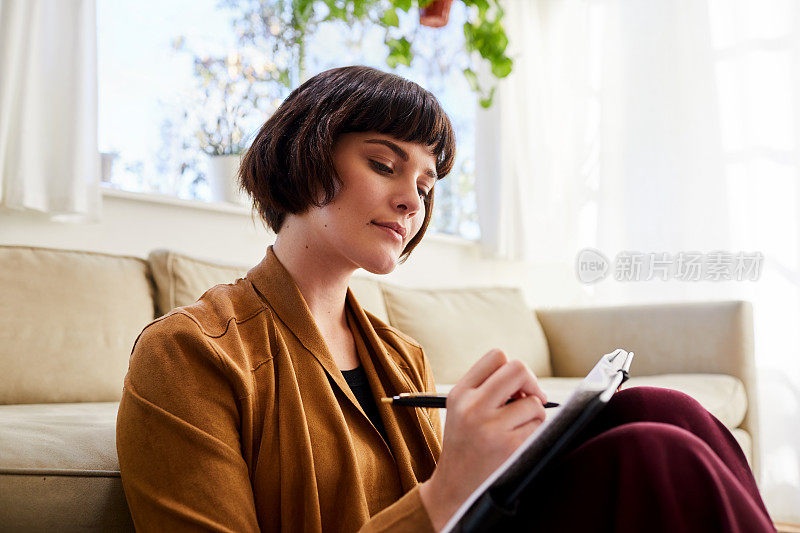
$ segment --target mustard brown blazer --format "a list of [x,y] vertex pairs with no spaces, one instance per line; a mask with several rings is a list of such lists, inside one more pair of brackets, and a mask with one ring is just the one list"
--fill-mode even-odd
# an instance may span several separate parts
[[405,392],[435,390],[432,372],[420,345],[362,309],[348,288],[346,303],[347,320],[388,437],[387,443],[363,411],[333,359],[295,282],[269,248],[263,261],[234,283],[211,288],[194,304],[174,310],[145,327],[134,345],[117,418],[117,450],[124,489],[137,531],[300,531],[307,532],[396,531],[433,531],[433,527],[419,497],[418,485],[432,474],[441,450],[441,423],[436,409],[396,408],[377,399]]

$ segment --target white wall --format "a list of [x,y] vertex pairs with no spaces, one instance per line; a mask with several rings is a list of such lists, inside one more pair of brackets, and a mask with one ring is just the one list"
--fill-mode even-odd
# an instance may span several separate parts
[[104,193],[101,222],[95,223],[65,223],[53,222],[40,214],[0,210],[0,243],[87,250],[144,257],[154,248],[169,248],[195,256],[238,264],[252,264],[260,258],[270,237],[265,230],[258,227],[242,209],[203,209],[200,202],[178,202],[164,203],[153,201],[145,195],[112,196]]
[[[258,218],[251,215],[247,209],[230,205],[214,205],[108,190],[103,193],[102,221],[95,223],[59,223],[35,213],[0,210],[0,244],[18,244],[57,248],[78,249],[144,257],[153,249],[166,248],[197,257],[239,265],[254,265],[262,258],[268,245],[274,242],[274,234],[266,230]],[[576,305],[582,301],[584,292],[573,273],[572,266],[553,263],[531,265],[483,258],[477,244],[461,239],[429,233],[407,261],[384,279],[402,285],[420,287],[442,287],[502,285],[521,287],[530,306]]]

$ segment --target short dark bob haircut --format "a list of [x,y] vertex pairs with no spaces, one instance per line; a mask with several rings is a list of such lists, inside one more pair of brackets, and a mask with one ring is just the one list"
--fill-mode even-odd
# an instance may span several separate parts
[[[239,186],[251,195],[254,207],[270,229],[276,233],[280,231],[287,213],[301,214],[312,206],[320,207],[330,203],[342,184],[333,164],[333,146],[341,135],[352,132],[379,132],[403,141],[427,145],[435,158],[437,178],[442,179],[452,170],[455,153],[455,140],[451,122],[434,95],[417,84],[399,76],[364,66],[349,66],[327,70],[314,76],[292,92],[261,128],[242,160],[239,171]],[[420,230],[404,249],[401,258],[403,262],[421,240],[430,221],[434,197],[432,189],[425,201],[426,214]],[[324,192],[324,198],[320,201],[320,192]]]

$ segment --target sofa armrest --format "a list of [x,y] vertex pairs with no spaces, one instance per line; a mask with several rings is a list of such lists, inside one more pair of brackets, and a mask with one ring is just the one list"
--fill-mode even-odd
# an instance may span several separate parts
[[602,354],[621,348],[635,352],[634,371],[638,376],[672,373],[718,373],[731,375],[743,380],[751,377],[753,362],[753,340],[752,307],[747,301],[718,302],[563,309],[542,309],[536,311],[548,342],[554,376],[583,376],[592,368]]
[[583,376],[591,369],[601,355],[619,347],[636,353],[630,374],[640,376],[675,373],[711,373],[732,375],[743,382],[748,400],[747,413],[741,427],[749,432],[753,440],[754,470],[758,460],[757,402],[754,357],[752,304],[743,301],[712,302],[584,308],[538,309],[536,312],[548,342],[554,376]]

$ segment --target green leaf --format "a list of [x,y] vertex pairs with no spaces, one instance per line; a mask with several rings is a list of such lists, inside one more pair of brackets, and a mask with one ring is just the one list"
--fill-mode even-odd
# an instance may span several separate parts
[[500,53],[504,52],[507,47],[508,43],[508,39],[506,35],[500,27],[499,31],[494,38],[495,42],[494,46],[498,51]]
[[347,14],[346,10],[335,5],[329,5],[330,13],[327,19],[338,19],[342,20],[347,21]]
[[385,42],[389,48],[390,54],[397,55],[406,56],[410,57],[411,55],[410,43],[404,36],[399,39],[386,39]]
[[403,64],[409,67],[414,54],[411,51],[411,46],[409,41],[403,37],[399,39],[392,39],[386,38],[385,43],[389,49],[389,53],[387,57],[387,64],[394,69],[398,64]]
[[464,26],[465,44],[468,52],[476,51],[476,48],[474,44],[475,36],[475,28],[470,22],[465,22]]
[[388,36],[384,41],[389,49],[389,54],[386,58],[386,64],[393,68],[402,63],[403,65],[410,66],[412,57],[411,50],[411,44],[404,36],[399,39],[389,39]]
[[513,65],[513,61],[507,57],[503,57],[498,61],[492,63],[492,71],[493,75],[497,78],[503,78],[509,75],[512,70]]
[[412,6],[412,0],[391,0],[391,4],[393,4],[395,8],[398,8],[406,12],[410,10]]
[[352,0],[353,4],[353,14],[356,18],[361,19],[365,15],[366,11],[366,4],[365,0]]
[[380,20],[385,26],[390,27],[399,27],[399,19],[397,14],[394,9],[389,9],[383,15]]
[[493,97],[495,92],[496,87],[492,87],[488,96],[484,97],[480,97],[479,101],[480,105],[484,108],[488,108],[492,105],[493,101]]
[[463,71],[463,73],[469,84],[472,91],[477,93],[479,90],[479,85],[477,76],[473,70],[468,68]]
[[484,16],[487,11],[488,11],[489,7],[489,2],[486,0],[474,0],[473,5],[477,6],[479,11],[479,16]]
[[306,22],[312,17],[313,13],[313,8],[314,0],[294,0],[295,14],[296,12],[299,18]]
[[392,68],[396,68],[399,63],[410,67],[413,56],[410,46],[410,42],[405,37],[398,39],[385,39],[385,43],[389,49],[389,53],[386,60],[387,64]]
[[284,70],[282,71],[281,71],[278,79],[279,79],[280,83],[286,87],[291,89],[291,83],[289,74],[288,70]]
[[409,57],[398,54],[391,54],[387,56],[386,62],[388,66],[389,66],[393,69],[397,67],[398,64],[402,64],[410,67],[410,61],[411,61]]

